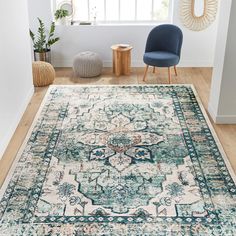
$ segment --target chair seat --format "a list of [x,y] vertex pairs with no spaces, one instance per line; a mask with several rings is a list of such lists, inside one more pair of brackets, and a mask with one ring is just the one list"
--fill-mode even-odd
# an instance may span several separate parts
[[155,51],[153,52],[147,52],[145,53],[143,58],[144,62],[148,65],[159,67],[169,67],[174,66],[178,64],[180,59],[179,58],[177,55],[169,52],[159,51]]

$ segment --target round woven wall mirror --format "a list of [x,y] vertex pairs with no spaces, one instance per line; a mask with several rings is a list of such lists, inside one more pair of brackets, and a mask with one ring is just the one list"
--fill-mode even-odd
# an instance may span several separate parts
[[180,0],[180,15],[182,22],[185,26],[191,30],[196,31],[201,31],[205,29],[211,25],[214,21],[216,18],[217,11],[218,7],[218,0]]

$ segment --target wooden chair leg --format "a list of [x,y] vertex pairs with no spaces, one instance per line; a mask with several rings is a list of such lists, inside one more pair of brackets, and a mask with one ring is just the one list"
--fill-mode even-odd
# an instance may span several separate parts
[[149,65],[146,65],[146,67],[143,79],[144,83],[146,80],[146,78],[149,67]]
[[178,67],[174,66],[175,75],[178,76],[177,69],[177,68]]
[[155,65],[153,68],[153,73],[155,73],[156,69]]
[[168,74],[169,84],[171,84],[171,67],[168,67]]

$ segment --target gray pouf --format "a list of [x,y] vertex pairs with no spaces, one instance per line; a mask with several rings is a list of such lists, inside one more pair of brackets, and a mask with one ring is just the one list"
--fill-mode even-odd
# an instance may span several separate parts
[[73,66],[73,68],[75,75],[83,78],[95,77],[100,75],[102,71],[103,65],[102,61],[99,55],[98,54],[94,52],[86,51],[87,52],[82,52],[76,55],[74,59]]

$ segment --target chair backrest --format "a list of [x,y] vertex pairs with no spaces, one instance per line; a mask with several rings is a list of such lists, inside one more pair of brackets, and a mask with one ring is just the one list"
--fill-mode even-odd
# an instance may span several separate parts
[[183,39],[183,34],[180,28],[174,25],[168,24],[164,24],[154,28],[150,33],[147,40],[145,53],[146,52],[159,51],[165,51],[173,53],[179,56],[180,57]]

